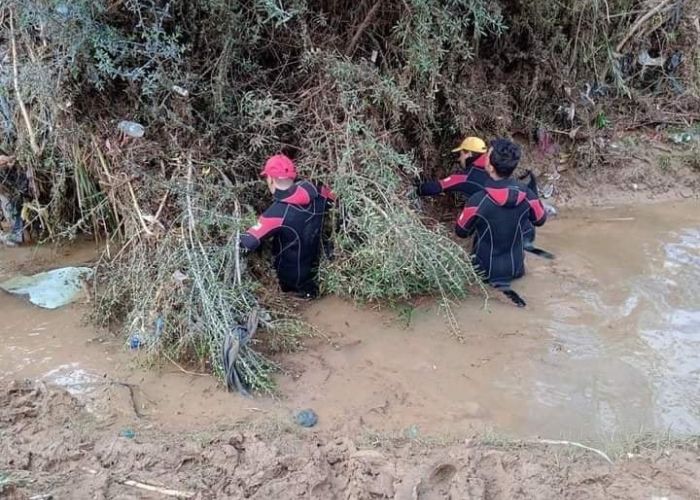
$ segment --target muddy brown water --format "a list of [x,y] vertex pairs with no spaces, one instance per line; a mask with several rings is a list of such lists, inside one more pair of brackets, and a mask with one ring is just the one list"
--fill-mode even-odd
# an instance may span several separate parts
[[[280,400],[246,399],[227,393],[210,377],[188,375],[169,363],[158,369],[143,367],[137,354],[125,348],[122,340],[80,323],[84,304],[55,311],[42,311],[19,298],[0,293],[0,383],[19,378],[40,378],[64,386],[87,401],[88,409],[116,424],[194,430],[251,419],[287,419],[294,409],[312,407],[320,416],[320,429],[356,433],[370,429],[387,433],[464,434],[492,429],[513,435],[554,438],[601,439],[642,431],[669,431],[677,434],[700,433],[700,219],[697,201],[623,208],[617,207],[566,211],[538,233],[538,245],[558,255],[553,263],[528,255],[528,275],[514,286],[529,303],[525,311],[496,300],[470,299],[452,307],[465,339],[457,343],[438,307],[429,304],[415,309],[410,315],[359,308],[332,296],[314,303],[304,312],[308,320],[327,335],[310,340],[305,350],[281,359],[289,374],[280,377]],[[0,276],[84,262],[94,256],[94,247],[82,244],[76,249],[0,249]],[[112,381],[128,382],[138,389],[132,401],[129,389]],[[146,416],[140,419],[134,415],[134,403]]]

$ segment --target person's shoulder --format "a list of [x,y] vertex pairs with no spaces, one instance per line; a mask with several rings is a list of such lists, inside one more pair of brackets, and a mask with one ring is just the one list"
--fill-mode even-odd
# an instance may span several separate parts
[[262,213],[262,217],[279,217],[283,216],[286,209],[286,204],[281,202],[275,199]]
[[472,194],[468,199],[468,204],[472,206],[476,206],[479,205],[486,195],[486,190],[482,189]]

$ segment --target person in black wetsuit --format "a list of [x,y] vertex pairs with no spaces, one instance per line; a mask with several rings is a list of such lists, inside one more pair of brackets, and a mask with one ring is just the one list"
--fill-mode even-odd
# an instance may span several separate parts
[[[487,145],[482,139],[475,137],[467,137],[451,152],[459,154],[459,170],[444,179],[423,182],[418,185],[417,191],[420,196],[436,196],[444,192],[462,193],[467,199],[472,195],[482,190],[490,177],[485,168],[487,161]],[[553,255],[534,246],[534,242],[536,234],[533,225],[526,222],[523,232],[525,250],[530,251],[545,258],[552,259]],[[529,169],[521,179],[529,178],[527,187],[537,194],[537,186],[534,174]]]
[[524,275],[524,232],[529,224],[540,226],[546,222],[546,212],[537,194],[510,177],[520,161],[521,151],[518,145],[506,139],[498,139],[491,142],[486,169],[490,178],[486,183],[483,190],[470,197],[458,220],[455,228],[458,236],[465,238],[475,233],[473,252],[474,262],[483,273],[485,280],[494,287],[502,291],[519,306],[524,306],[525,302],[510,289],[510,282]]
[[423,182],[418,185],[417,189],[419,196],[435,196],[444,192],[455,192],[464,194],[467,198],[481,190],[489,177],[485,170],[487,147],[486,143],[481,139],[476,137],[466,137],[456,149],[452,150],[453,153],[459,153],[459,170],[444,179]]
[[335,200],[335,196],[330,189],[324,186],[317,186],[307,181],[295,181],[297,174],[295,165],[289,157],[279,154],[268,159],[262,172],[275,201],[259,218],[256,225],[247,230],[241,238],[241,247],[247,251],[255,251],[266,238],[273,237],[273,264],[276,270],[280,286],[283,292],[291,292],[302,298],[315,298],[318,294],[317,275],[323,236],[324,216],[331,203]]

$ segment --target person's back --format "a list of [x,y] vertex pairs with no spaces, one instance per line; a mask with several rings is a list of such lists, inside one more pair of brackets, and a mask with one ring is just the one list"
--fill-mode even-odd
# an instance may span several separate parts
[[290,159],[278,154],[269,160],[263,173],[266,177],[273,193],[273,203],[259,218],[257,224],[249,229],[241,238],[241,246],[248,251],[256,251],[264,238],[273,237],[273,262],[282,292],[294,292],[306,297],[315,297],[318,292],[316,279],[322,244],[324,217],[333,196],[328,188],[318,188],[308,181],[292,182],[296,175],[296,170]]
[[461,237],[467,237],[475,233],[473,252],[474,260],[487,282],[498,288],[508,289],[511,281],[522,276],[524,272],[524,248],[523,234],[531,223],[537,226],[544,224],[546,215],[543,205],[536,194],[510,177],[518,163],[520,155],[519,147],[510,141],[500,139],[493,142],[487,167],[491,179],[487,181],[483,190],[471,196],[461,214],[456,226],[456,234]]
[[511,179],[488,182],[484,190],[471,197],[458,222],[458,234],[463,233],[462,229],[470,217],[474,217],[474,226],[475,238],[473,252],[476,263],[483,272],[487,281],[496,287],[509,284],[511,280],[521,277],[524,273],[524,233],[530,225],[530,199],[534,198],[533,194]]
[[282,223],[273,243],[274,262],[283,292],[299,290],[315,295],[316,291],[312,273],[318,266],[320,256],[323,222],[326,209],[326,201],[318,192],[315,186],[306,180],[294,184],[289,190],[275,193],[275,203],[263,215],[282,217]]

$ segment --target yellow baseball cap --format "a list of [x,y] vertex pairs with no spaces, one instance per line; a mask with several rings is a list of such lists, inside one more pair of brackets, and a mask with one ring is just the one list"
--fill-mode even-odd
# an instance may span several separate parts
[[453,153],[464,151],[468,151],[478,153],[486,153],[488,149],[486,143],[481,139],[477,137],[466,137],[461,143],[458,147],[452,150]]

